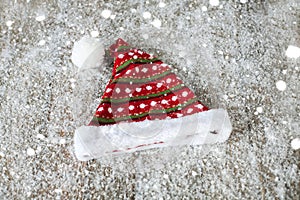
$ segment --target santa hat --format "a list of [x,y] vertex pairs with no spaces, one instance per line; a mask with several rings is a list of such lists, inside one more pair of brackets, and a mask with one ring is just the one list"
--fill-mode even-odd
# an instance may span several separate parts
[[182,80],[173,73],[171,67],[163,62],[158,58],[139,49],[133,48],[121,39],[118,39],[110,48],[110,54],[114,59],[114,64],[111,78],[106,86],[99,105],[90,123],[86,126],[82,126],[75,131],[75,153],[77,158],[83,161],[111,154],[117,154],[159,147],[183,145],[194,145],[209,144],[226,141],[231,133],[232,127],[227,112],[223,109],[210,109],[201,103],[192,91],[184,84]]

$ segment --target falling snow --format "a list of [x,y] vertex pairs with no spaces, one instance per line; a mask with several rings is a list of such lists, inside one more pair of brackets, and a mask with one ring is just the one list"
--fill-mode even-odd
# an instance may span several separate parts
[[37,22],[38,20],[40,22],[45,20],[46,18],[46,16],[44,15],[40,15],[35,18]]
[[92,37],[98,37],[99,36],[99,32],[97,31],[91,31],[91,33],[90,33]]
[[144,12],[143,14],[143,18],[148,19],[152,18],[151,17],[151,13],[149,12]]
[[158,4],[160,8],[162,8],[166,6],[167,5],[163,2],[161,2]]
[[111,15],[111,11],[106,9],[101,12],[101,16],[106,19],[108,19]]
[[286,89],[287,85],[285,84],[287,83],[281,80],[280,80],[276,82],[276,88],[281,91],[287,90]]
[[13,25],[14,21],[9,20],[6,22],[6,26],[11,27]]
[[[299,69],[300,64],[299,27],[299,0],[256,1],[245,0],[229,1],[221,0],[191,1],[173,0],[91,1],[19,1],[2,0],[0,4],[0,103],[0,195],[1,199],[272,199],[299,199],[299,140]],[[120,36],[132,44],[159,57],[172,66],[172,70],[192,89],[202,102],[210,108],[226,108],[232,121],[234,130],[228,142],[215,145],[147,150],[136,153],[79,163],[74,154],[73,140],[75,128],[89,122],[99,102],[111,72],[111,60],[105,57],[105,50]],[[112,108],[107,105],[97,109],[109,111],[112,115],[141,109],[140,104],[128,106],[119,113],[118,106]],[[85,36],[93,40],[84,40],[77,52],[72,52],[73,46]],[[124,89],[112,88],[107,92],[128,95]],[[160,102],[151,101],[145,108],[156,109]],[[140,85],[132,93],[146,91],[144,86]],[[201,104],[187,109],[202,109]],[[97,48],[81,49],[92,44]],[[180,100],[173,97],[168,103]],[[163,84],[158,84],[150,86],[160,88]],[[114,145],[124,142],[119,138]]]
[[155,20],[151,22],[152,25],[157,28],[160,28],[162,23],[161,22],[159,19],[155,19]]
[[289,45],[286,51],[286,55],[287,57],[296,59],[296,58],[300,57],[300,48],[296,46],[290,45]]
[[218,6],[220,2],[218,1],[220,0],[209,0],[209,4],[212,6]]
[[28,148],[27,150],[27,154],[28,156],[32,156],[35,155],[35,150],[31,148]]
[[300,138],[296,138],[291,141],[291,145],[294,150],[296,150],[300,149]]

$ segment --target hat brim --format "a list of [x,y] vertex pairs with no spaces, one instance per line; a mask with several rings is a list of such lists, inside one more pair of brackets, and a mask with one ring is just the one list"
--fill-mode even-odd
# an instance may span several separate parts
[[113,154],[119,154],[160,147],[186,145],[197,145],[219,143],[226,141],[229,137],[232,130],[232,126],[227,111],[223,109],[212,109],[210,110],[178,118],[159,120],[147,120],[139,122],[133,122],[121,123],[104,126],[82,126],[75,131],[74,141],[75,149],[75,154],[78,159],[82,161],[86,161],[92,159],[99,158],[106,155]]

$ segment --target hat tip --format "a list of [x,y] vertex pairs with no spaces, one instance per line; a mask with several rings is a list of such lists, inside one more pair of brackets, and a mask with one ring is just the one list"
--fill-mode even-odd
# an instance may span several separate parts
[[115,57],[121,52],[123,52],[131,48],[131,46],[121,38],[118,38],[115,43],[111,45],[109,49],[111,57]]

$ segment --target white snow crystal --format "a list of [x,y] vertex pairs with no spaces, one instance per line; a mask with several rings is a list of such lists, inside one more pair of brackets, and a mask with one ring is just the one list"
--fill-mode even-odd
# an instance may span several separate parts
[[11,27],[14,22],[15,21],[8,20],[6,23],[7,26],[10,27]]
[[262,113],[263,112],[263,108],[261,107],[257,107],[257,109],[256,109],[258,113]]
[[218,6],[219,4],[219,0],[209,0],[209,4],[213,6]]
[[111,15],[111,11],[106,9],[101,12],[101,16],[106,19],[108,19]]
[[40,146],[38,146],[36,150],[36,153],[40,153],[42,151],[42,147]]
[[292,45],[289,45],[286,51],[286,56],[290,58],[295,58],[295,59],[299,57],[300,57],[300,48]]
[[240,0],[240,3],[247,3],[249,1],[247,0]]
[[54,191],[57,193],[62,193],[62,189],[55,189]]
[[143,13],[143,18],[148,19],[152,18],[151,17],[151,13],[147,11]]
[[46,44],[46,41],[44,40],[40,40],[38,43],[39,46],[42,46]]
[[205,6],[204,6],[201,8],[203,12],[206,12],[207,11],[207,7]]
[[45,136],[41,134],[37,134],[36,138],[37,137],[39,139],[44,139],[45,137]]
[[281,80],[280,80],[276,82],[276,86],[278,90],[283,91],[285,90],[287,86],[286,84],[287,83]]
[[163,2],[161,2],[157,5],[161,8],[162,8],[166,6],[167,5]]
[[291,141],[291,146],[294,150],[298,150],[300,147],[300,138],[296,138]]
[[61,139],[60,139],[59,143],[61,144],[65,144],[66,142],[67,141],[63,138]]
[[98,37],[99,36],[99,32],[97,31],[91,31],[91,33],[90,33],[92,37]]
[[40,22],[46,19],[46,16],[44,15],[40,15],[35,18],[35,19]]
[[32,156],[35,154],[35,150],[31,148],[28,148],[27,151],[27,155]]
[[151,23],[154,27],[159,28],[161,27],[161,21],[158,19],[156,19],[151,22]]

